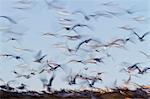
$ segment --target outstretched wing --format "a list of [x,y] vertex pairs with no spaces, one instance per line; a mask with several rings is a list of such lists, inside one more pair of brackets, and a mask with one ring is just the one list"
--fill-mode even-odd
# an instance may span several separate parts
[[35,59],[39,59],[41,57],[42,51],[41,50],[39,51],[38,52],[35,56]]
[[16,24],[18,23],[11,18],[7,16],[0,16],[0,17],[4,18],[8,20],[12,23],[15,24]]
[[145,33],[141,38],[143,38],[150,33],[150,31],[149,31]]
[[150,70],[150,67],[147,67],[143,69],[143,72],[147,72],[145,71]]
[[77,52],[82,44],[87,43],[93,39],[88,39],[86,40],[85,40],[78,44],[77,49],[76,47],[76,52]]
[[139,39],[140,37],[134,30],[133,32]]

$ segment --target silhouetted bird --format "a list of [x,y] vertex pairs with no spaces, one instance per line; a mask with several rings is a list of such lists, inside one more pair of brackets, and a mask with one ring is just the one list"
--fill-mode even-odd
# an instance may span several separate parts
[[141,42],[144,41],[145,36],[147,36],[150,32],[150,31],[149,31],[145,33],[141,36],[140,36],[134,31],[133,30],[133,34],[135,34]]

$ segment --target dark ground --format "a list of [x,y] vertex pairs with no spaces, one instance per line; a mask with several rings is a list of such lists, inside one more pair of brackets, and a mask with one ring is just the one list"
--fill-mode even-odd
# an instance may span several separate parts
[[82,91],[70,91],[72,90],[68,91],[64,90],[51,92],[52,93],[47,93],[44,91],[39,93],[34,91],[22,92],[16,92],[12,91],[0,90],[0,99],[150,99],[150,92],[147,92],[148,90],[150,91],[150,88],[144,89],[146,88],[142,89],[144,88],[138,88],[135,90],[122,89],[116,88],[118,89],[112,89],[112,91],[111,92],[97,91],[90,91],[86,90]]

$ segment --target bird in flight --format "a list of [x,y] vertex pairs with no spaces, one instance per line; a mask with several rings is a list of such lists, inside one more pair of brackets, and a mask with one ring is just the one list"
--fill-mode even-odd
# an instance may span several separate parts
[[55,74],[53,74],[51,78],[50,77],[49,82],[47,78],[40,78],[40,79],[42,83],[44,88],[46,88],[46,89],[49,93],[51,91],[52,83],[55,77]]
[[57,37],[59,35],[57,34],[53,34],[55,33],[46,32],[48,33],[43,33],[42,36],[50,36]]
[[103,58],[103,57],[98,58],[100,57],[94,57],[96,58],[91,58],[90,57],[89,62],[91,61],[91,63],[98,63],[96,62],[100,63],[104,63]]
[[147,73],[148,70],[150,70],[150,67],[146,67],[143,69],[137,69],[139,70],[138,74],[142,74]]
[[87,44],[88,43],[92,40],[91,38],[89,39],[87,39],[79,43],[76,49],[76,53],[78,51],[81,46],[85,43]]
[[97,76],[84,76],[80,74],[78,74],[78,78],[80,78],[87,81],[89,86],[90,87],[94,87],[94,84],[98,81],[102,81],[102,79],[103,78],[99,77],[102,73],[98,73]]
[[59,9],[57,10],[61,9],[60,10],[64,8],[61,7],[56,5],[56,2],[57,4],[58,0],[53,0],[49,2],[48,0],[44,0],[45,2],[48,6],[50,8]]
[[77,40],[82,38],[82,35],[72,35],[74,36],[68,35],[62,35],[62,37],[65,37],[70,40]]
[[[47,59],[47,66],[51,67],[50,68],[49,71],[55,71],[58,67],[59,69],[59,67],[63,69],[60,64],[54,63],[49,63]],[[53,65],[55,66],[52,66]]]
[[144,22],[149,20],[150,19],[144,16],[136,16],[138,17],[133,17],[132,19],[138,22]]
[[128,67],[127,69],[131,71],[133,71],[137,69],[139,70],[138,64],[139,64],[141,63],[137,63],[133,64],[133,65]]
[[5,57],[12,57],[14,55],[8,54],[1,54],[0,56]]
[[76,62],[77,63],[81,63],[85,65],[85,61],[83,60],[78,60],[72,59],[74,60],[70,60],[66,63],[72,63]]
[[125,64],[129,67],[121,69],[121,71],[125,71],[129,73],[131,73],[133,71],[138,70],[139,72],[139,67],[137,66],[141,63],[134,63],[133,65],[129,65],[129,64],[125,62],[124,64]]
[[90,17],[87,15],[82,11],[75,11],[71,13],[74,14],[79,14],[83,15],[84,19],[88,21],[90,20]]
[[136,28],[132,27],[125,25],[126,26],[121,26],[117,28],[128,31],[132,31]]
[[5,57],[9,57],[13,58],[17,60],[23,60],[24,62],[24,60],[21,56],[9,54],[1,54],[0,56]]
[[11,23],[16,24],[17,24],[17,22],[11,18],[7,16],[0,16],[0,18],[4,18],[10,21]]
[[138,34],[134,31],[133,30],[133,34],[137,36],[140,41],[143,42],[145,37],[148,35],[149,35],[150,31],[149,31],[145,33],[141,36],[138,35],[140,34]]
[[3,42],[8,42],[13,41],[18,42],[16,43],[20,44],[20,40],[19,39],[14,37],[11,37],[9,38],[5,41]]
[[23,77],[27,79],[31,78],[31,75],[34,75],[32,73],[30,74],[21,74],[15,71],[12,72],[16,75],[17,75],[16,78],[18,78]]
[[43,59],[48,55],[44,54],[46,55],[42,55],[42,51],[41,50],[36,54],[34,62],[41,63]]
[[150,58],[150,54],[148,54],[142,51],[140,51],[140,53],[147,57],[149,60]]
[[64,29],[68,31],[72,31],[72,30],[77,33],[78,33],[76,30],[76,28],[80,27],[84,28],[82,27],[87,27],[89,29],[93,31],[92,28],[87,25],[83,24],[76,24],[72,26],[67,26],[63,27],[66,28]]
[[15,55],[11,56],[17,60],[23,60],[24,62],[24,59],[20,56],[16,55],[18,56],[13,56]]
[[106,6],[117,6],[118,4],[114,2],[110,1],[111,2],[107,2],[101,3],[101,5]]
[[20,48],[15,46],[12,47],[17,51],[21,51],[28,52],[33,52],[33,50],[24,48]]

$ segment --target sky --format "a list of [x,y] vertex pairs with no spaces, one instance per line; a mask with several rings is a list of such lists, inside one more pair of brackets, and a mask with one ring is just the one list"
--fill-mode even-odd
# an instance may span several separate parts
[[[143,51],[150,54],[150,38],[149,34],[144,42],[140,42],[134,34],[130,31],[123,30],[117,27],[126,26],[133,27],[140,36],[146,32],[150,31],[150,9],[150,0],[85,0],[57,0],[54,4],[63,9],[53,8],[48,6],[45,2],[45,0],[26,0],[27,4],[21,4],[17,2],[22,0],[0,0],[0,16],[9,16],[18,23],[14,24],[4,18],[0,18],[0,54],[9,53],[15,55],[20,55],[24,58],[25,62],[20,61],[13,59],[11,59],[0,57],[0,78],[7,82],[7,81],[15,79],[18,82],[12,85],[16,86],[21,83],[24,83],[28,85],[28,89],[33,90],[43,90],[42,84],[39,78],[46,78],[48,79],[52,76],[53,72],[47,73],[37,74],[29,79],[21,78],[16,78],[12,71],[15,70],[25,75],[30,69],[37,69],[43,68],[43,64],[33,62],[35,56],[39,50],[42,50],[42,54],[47,54],[46,59],[56,62],[62,65],[65,70],[63,70],[60,68],[55,71],[56,77],[53,83],[53,89],[69,88],[67,89],[87,87],[86,81],[79,80],[77,85],[71,86],[67,84],[67,79],[68,75],[79,73],[84,74],[91,75],[95,75],[93,71],[101,72],[105,72],[102,76],[104,82],[99,82],[94,85],[100,88],[110,87],[109,88],[113,87],[113,82],[117,79],[117,86],[122,85],[123,81],[128,79],[128,75],[124,72],[118,72],[123,68],[122,63],[127,61],[129,64],[133,64],[139,62],[143,64],[139,65],[143,68],[149,66],[150,66],[150,60],[146,58],[143,54],[139,53],[139,51]],[[78,52],[78,56],[67,56],[68,53],[64,50],[54,47],[53,44],[61,43],[66,42],[70,48],[76,48],[79,43],[84,40],[88,38],[93,38],[105,44],[118,38],[126,38],[131,37],[135,41],[136,45],[130,42],[125,45],[125,49],[121,48],[116,48],[102,49],[105,50],[97,54],[97,52],[88,53],[82,50]],[[81,28],[77,29],[78,33],[85,36],[81,40],[73,41],[69,40],[64,37],[61,37],[61,35],[73,35],[77,34],[73,31],[67,32],[59,22],[60,18],[68,18],[73,20],[72,24],[85,24],[91,27],[92,30],[86,28]],[[106,11],[119,12],[120,14],[116,16],[111,15],[111,18],[105,17],[102,16],[96,19],[92,19],[88,21],[80,14],[69,14],[75,11],[82,11],[86,14],[92,14],[96,12],[104,12]],[[99,56],[104,57],[104,64],[101,63],[96,65],[94,64],[83,65],[79,63],[74,63],[64,64],[68,61],[72,59],[87,59],[90,55],[95,56]],[[133,77],[131,82],[135,82],[142,85],[150,85],[150,73],[147,73],[143,75],[138,75],[138,77]],[[23,48],[27,48],[33,50],[33,52],[16,51],[13,47]],[[130,9],[138,11],[132,15],[130,15],[125,13],[124,9]],[[138,16],[143,16],[148,20],[142,21],[136,21],[132,19]],[[42,34],[48,32],[53,33],[59,35],[58,37],[46,36],[42,36]],[[14,41],[7,41],[11,36],[18,38],[18,42]],[[107,6],[103,6],[102,3],[110,2],[108,1],[113,2],[114,5]],[[21,33],[24,35],[10,35],[8,31],[13,31],[17,33]],[[108,52],[112,57],[108,58],[104,53],[104,52]],[[89,71],[84,70],[85,67],[89,67]],[[62,14],[63,11],[67,11],[68,13]],[[28,8],[26,9],[15,9],[18,8],[23,8]],[[46,1],[50,2],[53,0],[48,0]],[[83,48],[87,49],[85,45]],[[91,51],[94,51],[92,49],[88,49]]]

